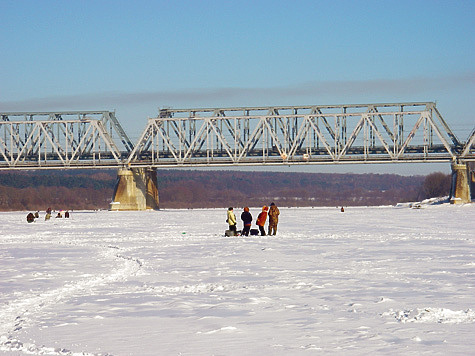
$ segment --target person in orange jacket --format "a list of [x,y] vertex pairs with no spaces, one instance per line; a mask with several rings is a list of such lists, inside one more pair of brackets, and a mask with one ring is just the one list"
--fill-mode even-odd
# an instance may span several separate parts
[[267,214],[268,208],[269,207],[265,206],[262,208],[262,212],[258,215],[257,220],[256,222],[258,226],[261,233],[261,236],[265,236],[266,234],[264,228],[265,223],[267,218]]

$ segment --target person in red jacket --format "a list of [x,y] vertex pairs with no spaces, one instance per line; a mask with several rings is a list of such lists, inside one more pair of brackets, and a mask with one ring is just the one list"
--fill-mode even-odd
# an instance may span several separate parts
[[265,223],[267,218],[267,214],[268,208],[269,207],[265,206],[262,208],[262,212],[258,215],[257,220],[256,222],[258,226],[261,233],[261,236],[265,236],[266,234],[264,228]]

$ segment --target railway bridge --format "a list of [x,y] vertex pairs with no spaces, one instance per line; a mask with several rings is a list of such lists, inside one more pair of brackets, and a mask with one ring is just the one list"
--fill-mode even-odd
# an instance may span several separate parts
[[6,170],[31,169],[118,168],[118,181],[111,206],[115,210],[139,210],[158,207],[158,190],[156,184],[156,168],[219,166],[270,165],[360,164],[446,162],[452,166],[452,186],[450,198],[452,203],[470,203],[470,186],[475,177],[468,164],[475,161],[475,127],[463,142],[455,135],[436,107],[434,102],[372,104],[216,108],[172,109],[161,108],[157,117],[149,118],[138,141],[133,143],[112,111],[28,112],[0,112],[0,169]]

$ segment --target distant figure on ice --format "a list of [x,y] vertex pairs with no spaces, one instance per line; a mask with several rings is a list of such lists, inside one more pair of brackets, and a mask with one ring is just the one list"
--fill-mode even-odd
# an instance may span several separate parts
[[46,213],[51,215],[51,213],[52,211],[50,207],[49,206],[46,210]]
[[34,215],[35,218],[39,218],[39,211],[36,211]]
[[28,223],[30,223],[34,222],[35,218],[34,214],[30,212],[27,216],[27,218],[26,218]]
[[235,215],[233,211],[233,207],[229,207],[227,213],[227,220],[226,220],[229,225],[229,230],[235,235],[233,236],[237,235],[236,220],[236,219]]
[[278,222],[278,219],[280,212],[276,205],[273,203],[271,203],[269,213],[268,211],[269,220],[268,235],[276,235]]
[[65,218],[69,218],[70,216],[69,211],[66,211],[65,214]]
[[251,229],[252,220],[252,216],[249,211],[249,208],[245,206],[244,211],[241,215],[241,219],[243,222],[244,228],[243,226],[242,235],[247,236],[249,235],[250,227]]
[[344,207],[341,207],[340,211],[342,212],[346,211],[344,209]]
[[257,222],[256,222],[261,233],[261,236],[265,236],[266,235],[265,232],[264,227],[267,217],[268,206],[264,206],[262,209],[261,213],[258,215]]
[[62,218],[61,212],[58,212],[56,216],[56,218]]

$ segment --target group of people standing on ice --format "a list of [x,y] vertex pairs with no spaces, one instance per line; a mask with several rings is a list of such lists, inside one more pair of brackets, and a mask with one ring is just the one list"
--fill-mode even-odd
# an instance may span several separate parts
[[[27,222],[30,223],[34,222],[36,220],[35,219],[39,218],[39,211],[36,211],[34,214],[30,212],[27,216]],[[49,220],[50,219],[52,215],[52,211],[51,208],[47,208],[49,209],[46,209],[45,221]],[[57,213],[56,218],[61,218],[63,217],[62,212],[62,210],[61,210]],[[64,217],[67,218],[71,217],[70,216],[69,210],[64,213]]]
[[[257,235],[259,231],[262,237],[266,235],[264,227],[268,216],[269,218],[268,235],[276,235],[278,222],[280,211],[274,203],[271,203],[270,210],[268,206],[263,206],[261,211],[257,217],[256,224],[259,230],[254,233],[254,228],[252,231],[251,229],[253,218],[249,210],[249,207],[245,207],[241,215],[241,219],[243,222],[243,228],[240,235],[247,236],[250,234],[253,235]],[[232,207],[230,207],[227,212],[227,221],[229,225],[229,230],[231,236],[235,236],[240,234],[237,230],[237,223],[235,214]]]

